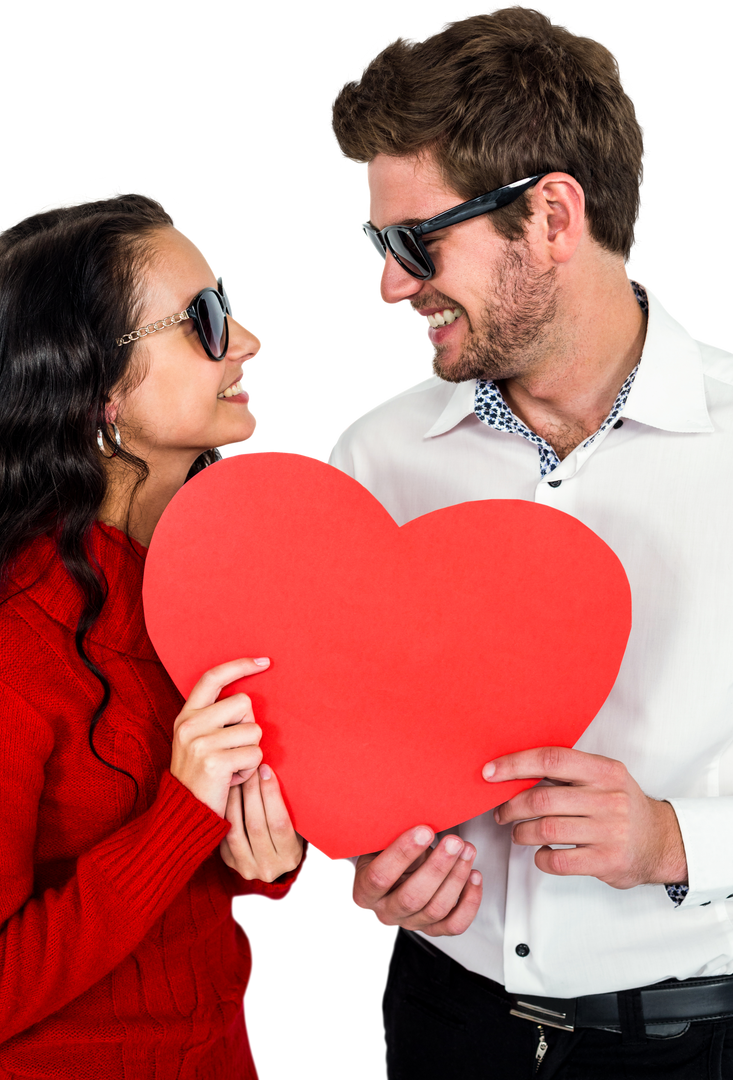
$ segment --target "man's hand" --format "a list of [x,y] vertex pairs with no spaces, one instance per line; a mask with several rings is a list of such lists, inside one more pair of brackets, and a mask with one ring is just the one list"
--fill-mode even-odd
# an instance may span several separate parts
[[445,836],[434,850],[428,850],[435,834],[426,826],[419,826],[404,833],[382,852],[361,856],[357,863],[353,897],[358,906],[374,910],[381,923],[422,931],[429,936],[457,935],[464,932],[473,920],[479,908],[482,892],[481,873],[470,868],[477,852],[475,848],[454,835]]
[[[686,883],[687,867],[683,843],[675,812],[670,804],[647,797],[620,761],[567,748],[545,747],[504,756],[484,766],[483,777],[490,782],[524,778],[548,778],[555,786],[537,786],[521,793],[495,809],[494,818],[501,825],[514,823],[512,834],[513,843],[539,847],[534,859],[538,868],[551,875],[592,875],[615,888],[624,889],[647,883]],[[577,846],[553,851],[553,844]]]

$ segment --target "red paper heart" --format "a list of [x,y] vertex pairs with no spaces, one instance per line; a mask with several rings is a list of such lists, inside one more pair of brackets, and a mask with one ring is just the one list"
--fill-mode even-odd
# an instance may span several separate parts
[[489,786],[481,777],[482,764],[504,753],[544,745],[572,746],[602,706],[618,673],[631,624],[630,588],[619,560],[603,541],[572,516],[532,502],[503,500],[469,502],[438,510],[399,527],[366,489],[340,471],[310,458],[275,453],[234,457],[213,465],[184,486],[170,503],[155,532],[146,565],[144,595],[147,629],[163,664],[186,697],[202,672],[219,663],[244,656],[270,656],[271,669],[228,688],[250,694],[263,734],[264,759],[277,771],[297,830],[333,858],[382,849],[406,828],[423,822],[436,830],[448,829],[492,807],[533,783],[527,780]]

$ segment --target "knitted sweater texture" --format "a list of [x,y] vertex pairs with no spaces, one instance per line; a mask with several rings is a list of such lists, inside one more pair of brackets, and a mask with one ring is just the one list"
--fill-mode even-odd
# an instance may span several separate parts
[[101,687],[75,652],[74,635],[83,600],[47,537],[35,541],[17,558],[0,610],[0,1079],[5,1080],[117,1080],[239,1080],[256,1077],[245,1030],[242,1000],[251,967],[248,940],[231,915],[231,899],[234,894],[257,893],[276,898],[287,893],[295,872],[271,884],[245,881],[222,862],[217,846],[230,827],[169,773],[172,727],[183,701],[156,656],[143,624],[141,589],[145,550],[111,527],[97,525],[91,548],[107,579],[110,593],[100,618],[87,639],[87,652],[111,684],[111,699],[94,735],[99,755],[134,776],[138,786],[95,759],[88,745],[89,720],[101,699]]

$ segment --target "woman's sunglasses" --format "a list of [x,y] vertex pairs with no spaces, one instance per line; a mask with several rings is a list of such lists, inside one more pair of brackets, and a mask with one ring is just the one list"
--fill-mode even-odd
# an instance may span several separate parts
[[494,190],[486,194],[460,204],[415,226],[391,225],[379,231],[370,223],[364,224],[363,229],[381,256],[385,258],[388,250],[403,269],[415,278],[427,280],[433,277],[436,271],[434,264],[421,237],[469,219],[508,205],[548,173],[532,176]]
[[118,346],[124,345],[168,327],[190,319],[194,321],[200,340],[207,355],[211,360],[218,361],[224,358],[228,349],[229,337],[228,325],[226,316],[233,313],[220,277],[218,281],[218,290],[210,287],[205,288],[196,295],[187,309],[137,329],[116,340]]

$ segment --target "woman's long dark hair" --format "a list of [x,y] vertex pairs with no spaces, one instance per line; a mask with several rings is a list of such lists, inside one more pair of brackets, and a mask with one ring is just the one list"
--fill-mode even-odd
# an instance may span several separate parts
[[[105,497],[107,480],[96,436],[100,427],[110,453],[116,448],[103,417],[112,391],[134,377],[131,367],[134,345],[116,346],[115,341],[139,323],[143,299],[140,286],[154,231],[174,224],[160,204],[144,196],[132,194],[33,215],[0,235],[0,595],[7,592],[8,574],[14,558],[33,538],[52,534],[64,566],[81,591],[84,603],[75,634],[77,654],[99,681],[103,695],[90,721],[89,742],[95,757],[94,732],[111,696],[109,682],[87,655],[84,639],[100,615],[107,596],[107,581],[90,555],[89,537]],[[138,486],[148,475],[147,464],[122,447],[117,456],[138,474]],[[189,477],[219,457],[214,449],[196,459]],[[117,772],[129,774],[106,761]]]

